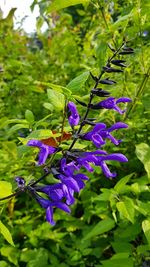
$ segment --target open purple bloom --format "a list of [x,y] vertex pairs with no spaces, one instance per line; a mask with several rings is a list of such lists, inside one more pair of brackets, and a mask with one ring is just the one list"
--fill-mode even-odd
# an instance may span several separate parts
[[44,164],[46,161],[49,155],[53,154],[57,149],[48,145],[44,144],[41,141],[37,140],[33,140],[35,139],[28,141],[27,145],[30,146],[38,147],[40,150],[38,157],[38,164],[39,166]]
[[65,184],[61,183],[56,183],[58,184],[50,185],[41,186],[36,189],[37,191],[45,193],[51,200],[57,202],[55,201],[59,201],[63,199],[64,198],[66,198],[66,202],[68,206],[69,205],[73,204],[75,200],[74,199],[73,194],[74,196],[74,189],[73,191],[70,187],[68,190],[68,188]]
[[67,176],[69,176],[73,174],[75,172],[73,171],[78,171],[79,169],[79,167],[74,163],[76,162],[72,161],[68,163],[66,162],[66,158],[62,158],[61,161],[61,165],[60,167],[62,168],[60,168],[63,173]]
[[69,123],[71,126],[72,127],[78,125],[80,119],[79,114],[77,110],[76,106],[73,102],[69,102],[67,106],[69,115],[68,119]]
[[82,136],[83,139],[92,141],[96,147],[99,147],[105,144],[106,142],[103,140],[107,138],[111,140],[111,142],[115,144],[115,145],[119,145],[119,144],[121,141],[113,137],[111,133],[112,131],[117,130],[123,128],[127,128],[128,126],[127,124],[120,122],[118,122],[114,124],[114,125],[107,129],[106,126],[107,125],[103,123],[99,123],[94,126],[93,130],[87,133]]
[[116,111],[121,114],[123,114],[126,110],[127,109],[122,110],[119,108],[117,104],[122,103],[131,102],[131,99],[126,97],[121,97],[117,99],[114,98],[114,97],[111,97],[107,98],[107,99],[100,102],[99,101],[99,105],[98,103],[99,107],[105,108],[108,109],[112,109]]
[[85,152],[85,157],[79,158],[78,161],[80,165],[86,168],[90,172],[94,170],[89,163],[91,163],[97,166],[100,166],[104,174],[107,178],[114,177],[116,176],[116,173],[111,173],[105,161],[113,160],[121,162],[127,162],[128,160],[123,154],[119,153],[115,153],[113,154],[100,156],[95,154],[95,152],[92,156],[92,151],[90,155],[89,153],[88,156]]
[[52,202],[47,199],[43,198],[37,194],[36,195],[36,199],[41,206],[45,209],[46,209],[46,219],[51,225],[55,225],[55,221],[53,219],[53,208],[55,207],[60,209],[68,213],[72,212],[71,211],[69,207],[64,203],[60,202]]

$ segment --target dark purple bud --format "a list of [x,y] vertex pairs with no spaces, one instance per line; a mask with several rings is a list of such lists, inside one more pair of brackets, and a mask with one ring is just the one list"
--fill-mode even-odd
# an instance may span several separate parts
[[129,51],[123,51],[118,54],[123,55],[133,54],[135,52]]
[[90,74],[93,80],[97,82],[98,82],[98,78],[95,76],[90,72]]
[[109,78],[105,78],[107,79],[101,80],[98,82],[102,84],[112,85],[116,83],[114,80],[109,80]]
[[124,71],[120,69],[111,68],[113,67],[106,67],[108,66],[104,67],[103,68],[104,71],[110,73],[115,72],[119,73]]
[[108,46],[112,52],[113,52],[117,51],[110,45],[112,44],[108,44]]
[[133,48],[124,46],[123,49],[125,51],[127,51],[134,52]]
[[105,97],[109,96],[110,93],[104,90],[94,89],[92,89],[91,92],[96,95],[100,97]]
[[123,63],[127,61],[123,60],[112,60],[111,63],[117,66],[124,67],[125,67],[127,66]]
[[87,119],[83,121],[82,124],[85,125],[87,124],[93,126],[97,123],[91,121]]
[[75,100],[81,105],[85,107],[87,107],[87,104],[84,102],[77,99]]
[[24,188],[25,184],[25,182],[24,178],[23,178],[19,176],[15,177],[15,180],[19,188]]

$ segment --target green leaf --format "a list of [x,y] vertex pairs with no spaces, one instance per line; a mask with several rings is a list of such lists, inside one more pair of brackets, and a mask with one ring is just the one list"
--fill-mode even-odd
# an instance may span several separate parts
[[49,89],[47,91],[48,97],[50,100],[50,102],[56,110],[60,111],[64,109],[65,102],[65,98],[64,95],[56,91]]
[[126,259],[128,258],[120,258],[118,259],[112,259],[101,261],[103,267],[125,267],[129,266],[127,267],[131,267],[135,266],[133,264],[133,259],[131,258]]
[[133,174],[134,173],[130,174],[124,177],[120,180],[118,181],[114,188],[115,192],[116,190],[118,194],[119,192],[119,194],[124,192],[124,185],[125,187],[126,183],[128,183],[128,182],[133,175]]
[[79,4],[85,4],[89,2],[89,0],[62,0],[64,1],[60,0],[54,0],[53,2],[48,9],[48,12],[56,11],[67,7]]
[[26,120],[30,123],[33,123],[34,121],[34,116],[32,112],[33,111],[27,110],[26,109],[25,116]]
[[11,183],[4,181],[0,181],[0,198],[6,197],[7,196],[11,194],[12,194],[12,187]]
[[133,199],[131,199],[127,197],[126,197],[124,201],[121,201],[116,204],[116,206],[121,216],[125,217],[128,220],[133,223],[134,223],[134,219],[135,211],[134,204],[132,200]]
[[[4,248],[4,245],[1,249],[1,255],[5,257],[7,257],[8,260],[12,263],[14,264],[12,265],[18,266],[18,261],[17,257],[18,259],[18,255],[17,251],[18,252],[16,248],[9,246],[5,246]],[[10,267],[10,265],[6,265],[8,266]]]
[[104,233],[107,232],[112,229],[115,225],[114,219],[113,221],[111,218],[106,218],[108,219],[105,219],[96,224],[91,230],[83,239],[84,242],[85,240],[93,238],[93,237]]
[[136,154],[138,158],[144,165],[144,167],[147,173],[149,178],[150,178],[150,148],[146,143],[142,143],[138,145],[136,145]]
[[36,130],[32,132],[32,133],[28,135],[27,140],[32,139],[38,139],[36,140],[45,139],[51,137],[55,137],[60,136],[59,132],[58,134],[53,134],[51,130],[47,130],[41,129],[43,130]]
[[14,242],[13,242],[11,234],[6,226],[0,221],[0,231],[1,233],[7,241],[9,243],[13,246],[14,246]]
[[97,57],[98,61],[98,66],[99,64],[100,70],[105,64],[105,60],[106,52],[108,47],[107,42],[106,40],[102,41],[101,40],[100,44],[97,45],[96,52]]
[[13,126],[9,129],[8,134],[8,136],[12,135],[12,134],[20,129],[28,129],[29,127],[29,125],[27,124],[17,124]]
[[150,219],[146,219],[148,220],[144,220],[142,223],[142,228],[146,238],[149,244],[150,244]]
[[69,83],[67,86],[67,88],[68,88],[72,91],[77,92],[82,89],[83,86],[87,80],[89,76],[89,71],[87,72],[85,72],[75,78],[70,82]]
[[45,108],[51,111],[53,111],[53,105],[49,103],[45,102],[43,105]]

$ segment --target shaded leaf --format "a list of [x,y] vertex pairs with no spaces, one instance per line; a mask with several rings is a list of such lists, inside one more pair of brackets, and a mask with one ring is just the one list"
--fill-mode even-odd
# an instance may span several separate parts
[[113,221],[111,218],[106,218],[108,219],[105,219],[96,224],[91,230],[83,239],[83,241],[89,239],[90,239],[98,235],[102,234],[111,230],[115,225],[114,219]]

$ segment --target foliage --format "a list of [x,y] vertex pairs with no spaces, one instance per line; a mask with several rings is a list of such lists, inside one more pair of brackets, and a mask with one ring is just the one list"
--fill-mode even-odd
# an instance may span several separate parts
[[[5,201],[1,202],[1,215],[0,230],[2,234],[0,239],[1,249],[0,267],[11,266],[43,267],[50,266],[58,266],[105,267],[148,266],[150,261],[150,219],[149,215],[150,205],[149,193],[150,163],[149,159],[150,149],[149,124],[150,114],[149,106],[150,94],[148,83],[149,73],[149,46],[148,42],[150,33],[149,12],[149,0],[136,1],[60,1],[66,3],[58,9],[59,1],[55,0],[50,4],[46,1],[33,1],[32,10],[37,3],[40,8],[41,15],[37,22],[37,34],[28,37],[22,30],[14,30],[12,20],[15,10],[10,13],[6,19],[1,18],[0,31],[0,68],[0,89],[1,93],[0,106],[1,117],[0,122],[1,168],[0,197],[7,196],[17,188],[13,178],[17,175],[23,176],[27,182],[33,179],[37,179],[43,174],[42,167],[35,167],[36,149],[33,156],[33,150],[26,146],[27,141],[33,138],[37,139],[56,138],[60,136],[63,117],[63,107],[66,98],[73,100],[77,99],[86,102],[89,96],[90,89],[93,85],[93,81],[89,74],[90,70],[94,75],[98,75],[102,67],[110,56],[111,52],[107,44],[112,47],[118,48],[123,39],[127,40],[129,45],[134,48],[134,55],[127,56],[127,67],[123,74],[114,74],[110,76],[118,82],[109,89],[114,98],[125,95],[132,98],[132,103],[123,119],[130,126],[120,147],[113,148],[112,152],[119,152],[128,155],[129,162],[121,166],[118,162],[116,167],[112,162],[111,167],[117,168],[119,175],[113,180],[106,180],[98,169],[91,176],[84,189],[76,199],[71,215],[67,215],[60,211],[55,211],[56,227],[51,227],[44,219],[44,213],[35,201],[25,193],[13,198],[9,202]],[[97,119],[110,125],[119,120],[119,116],[114,112],[97,111]],[[41,26],[45,21],[50,28],[43,34],[41,30]],[[50,175],[45,179],[45,183],[50,183],[53,179]],[[63,144],[64,148],[72,141],[66,140]],[[68,132],[68,127],[66,123],[63,131]],[[80,113],[83,114],[83,107],[79,107]],[[82,141],[77,147],[82,149]],[[109,144],[109,150],[111,151],[113,145]],[[88,142],[83,145],[89,146]]]

